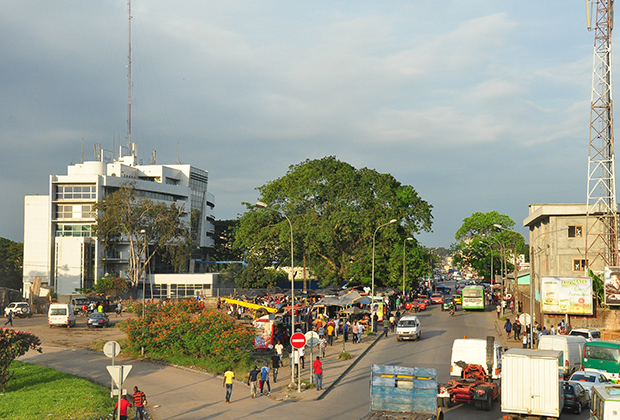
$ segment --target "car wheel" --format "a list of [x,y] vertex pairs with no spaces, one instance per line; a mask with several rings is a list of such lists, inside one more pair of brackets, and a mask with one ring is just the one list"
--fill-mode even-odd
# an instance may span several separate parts
[[582,406],[580,402],[579,402],[575,410],[576,415],[577,414],[581,414],[582,410]]

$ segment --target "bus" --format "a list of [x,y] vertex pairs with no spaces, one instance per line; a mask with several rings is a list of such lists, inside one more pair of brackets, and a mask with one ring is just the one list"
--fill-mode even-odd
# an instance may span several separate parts
[[464,287],[462,291],[462,310],[485,310],[485,299],[484,286],[473,285]]
[[583,351],[582,366],[583,370],[590,371],[602,372],[613,382],[618,383],[620,378],[620,340],[605,340],[601,341],[593,341],[585,343]]

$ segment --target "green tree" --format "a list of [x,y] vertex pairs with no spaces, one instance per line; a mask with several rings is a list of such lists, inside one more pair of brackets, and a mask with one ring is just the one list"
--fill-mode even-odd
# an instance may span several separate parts
[[30,350],[34,350],[40,353],[42,352],[40,339],[29,332],[18,331],[13,329],[2,328],[0,331],[0,384],[2,388],[2,392],[6,392],[6,386],[13,375],[9,370],[10,365],[15,359],[24,355]]
[[21,289],[23,285],[22,277],[23,259],[23,243],[14,242],[8,239],[0,238],[0,287],[5,287],[17,290]]
[[[511,256],[516,246],[517,254],[525,248],[523,238],[519,233],[499,229],[494,225],[499,225],[507,229],[514,229],[515,223],[511,218],[496,211],[485,213],[477,212],[464,219],[462,225],[455,234],[455,238],[458,242],[453,247],[454,263],[461,267],[472,267],[481,275],[492,278],[501,271],[502,257],[502,249],[506,254],[507,271],[511,271],[514,267]],[[493,259],[493,273],[491,273],[491,259]]]
[[95,285],[94,290],[96,293],[101,294],[108,296],[116,296],[122,293],[127,291],[129,287],[127,280],[121,278],[117,275],[113,274],[107,274],[99,279]]
[[215,226],[215,236],[214,234],[215,241],[214,248],[210,255],[212,261],[242,261],[242,254],[237,250],[233,248],[234,238],[234,230],[239,220],[216,220],[214,224]]
[[186,265],[194,243],[191,237],[186,208],[173,203],[156,202],[143,196],[131,185],[125,185],[96,203],[97,217],[94,233],[106,246],[112,248],[120,244],[127,244],[129,248],[129,269],[131,285],[135,287],[152,258],[158,253],[180,270]]
[[[376,285],[400,284],[402,280],[402,243],[404,238],[425,231],[431,231],[432,219],[432,206],[422,199],[411,186],[403,185],[392,176],[366,168],[358,169],[331,156],[316,160],[308,160],[290,167],[286,175],[257,188],[263,201],[272,209],[280,211],[289,217],[293,225],[296,265],[305,258],[311,273],[322,279],[324,283],[339,283],[346,280],[358,284],[370,284],[373,234],[377,226],[395,218],[401,223],[383,228],[377,233],[375,267]],[[236,229],[234,247],[241,251],[247,251],[247,261],[265,253],[282,264],[290,264],[290,232],[288,222],[277,212],[255,209],[252,204],[247,204],[249,211],[242,216]],[[412,251],[408,255],[410,267],[428,264],[422,259],[415,259]],[[419,247],[417,242],[406,247]]]

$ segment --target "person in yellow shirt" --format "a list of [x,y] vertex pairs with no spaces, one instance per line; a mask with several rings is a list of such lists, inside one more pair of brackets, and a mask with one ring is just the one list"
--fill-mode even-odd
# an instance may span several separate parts
[[234,372],[232,371],[232,367],[228,367],[228,369],[224,374],[223,387],[227,388],[226,389],[225,400],[226,403],[230,403],[230,400],[232,392],[233,382],[234,376]]

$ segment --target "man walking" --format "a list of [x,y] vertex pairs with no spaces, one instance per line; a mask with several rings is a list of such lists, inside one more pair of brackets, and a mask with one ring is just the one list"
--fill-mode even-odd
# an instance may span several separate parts
[[277,381],[277,377],[280,365],[280,359],[277,354],[274,354],[272,357],[272,366],[274,382],[275,384]]
[[[127,420],[128,418],[127,412],[131,405],[127,400],[125,395],[124,394],[121,398],[120,403],[120,420]],[[119,402],[117,401],[114,408],[113,417],[115,419],[117,419],[117,410],[119,410]]]
[[232,367],[228,367],[228,369],[224,374],[223,385],[226,389],[225,398],[225,402],[230,404],[230,400],[232,392],[233,385],[234,373],[232,370]]
[[322,380],[323,376],[322,363],[318,355],[313,363],[313,369],[315,377],[316,387],[317,391],[321,389],[322,389]]
[[507,334],[507,340],[509,340],[511,335],[512,327],[512,323],[511,323],[509,318],[508,317],[504,325],[504,328]]
[[389,319],[384,314],[383,321],[383,334],[386,338],[388,337],[389,325]]
[[248,383],[250,387],[251,397],[256,398],[257,388],[258,375],[260,372],[255,364],[253,369],[249,372]]
[[144,406],[146,403],[146,397],[144,392],[140,391],[137,386],[134,386],[133,400],[134,410],[134,420],[138,418],[138,413],[140,416],[140,420],[145,420],[146,414],[144,411]]
[[9,311],[7,314],[7,322],[4,324],[5,326],[10,323],[11,327],[13,326],[13,311]]
[[264,365],[260,370],[261,374],[260,391],[261,395],[263,395],[263,390],[266,383],[268,389],[268,393],[270,393],[269,373],[269,369],[268,364],[266,361]]

